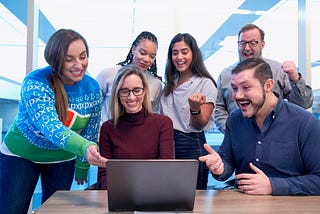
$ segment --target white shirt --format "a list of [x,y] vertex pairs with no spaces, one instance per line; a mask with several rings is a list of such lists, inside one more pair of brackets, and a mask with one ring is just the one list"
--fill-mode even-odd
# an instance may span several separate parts
[[193,75],[188,81],[182,84],[178,87],[171,93],[167,96],[162,95],[160,101],[160,112],[165,115],[169,116],[173,122],[174,129],[181,131],[185,133],[196,132],[200,132],[208,130],[212,128],[214,124],[214,114],[213,112],[206,126],[201,130],[193,128],[190,124],[190,107],[188,102],[188,98],[191,94],[196,93],[203,93],[206,97],[206,103],[212,102],[211,103],[215,104],[217,94],[217,90],[214,84],[210,79],[205,77],[201,77]]

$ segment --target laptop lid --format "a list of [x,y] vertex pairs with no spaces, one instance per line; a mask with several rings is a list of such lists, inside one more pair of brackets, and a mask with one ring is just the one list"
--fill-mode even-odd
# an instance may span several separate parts
[[106,168],[107,185],[108,189],[108,205],[109,211],[192,211],[194,206],[195,194],[197,180],[198,166],[199,164],[197,160],[187,159],[167,159],[137,160],[111,159],[107,161]]

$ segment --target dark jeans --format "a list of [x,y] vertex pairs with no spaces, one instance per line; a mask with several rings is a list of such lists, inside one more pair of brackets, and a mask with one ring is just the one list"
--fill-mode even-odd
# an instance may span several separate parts
[[[206,151],[203,146],[206,142],[206,140],[204,132],[196,133],[184,133],[180,131],[176,130],[174,130],[175,153],[175,158],[178,159],[198,159],[200,156],[209,154]],[[205,164],[205,163],[199,161],[198,179],[197,182],[197,189],[207,189],[208,176],[209,170]]]
[[1,213],[8,214],[22,214],[27,213],[33,193],[40,175],[41,175],[42,193],[42,203],[46,200],[57,190],[69,190],[72,184],[74,175],[74,168],[75,160],[60,163],[48,164],[38,164],[22,158],[4,155],[5,154],[0,153],[0,207]]

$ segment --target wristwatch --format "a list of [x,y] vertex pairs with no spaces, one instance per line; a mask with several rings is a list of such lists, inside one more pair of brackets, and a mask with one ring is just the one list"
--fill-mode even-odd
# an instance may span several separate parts
[[199,111],[194,111],[190,109],[191,116],[192,115],[199,115],[201,113],[201,109],[197,110]]

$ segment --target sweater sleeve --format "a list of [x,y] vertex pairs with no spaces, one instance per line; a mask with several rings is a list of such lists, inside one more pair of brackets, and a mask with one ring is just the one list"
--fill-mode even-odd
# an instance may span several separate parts
[[[23,85],[21,95],[21,102],[25,102],[25,107],[29,117],[34,125],[43,136],[47,139],[44,143],[48,143],[53,144],[60,148],[80,156],[85,157],[85,151],[87,147],[93,143],[78,134],[67,127],[58,119],[58,115],[55,106],[54,92],[48,85],[42,82],[32,79],[27,79],[25,84]],[[35,139],[31,139],[33,140],[44,141],[40,138]]]
[[[76,160],[75,169],[75,177],[78,178],[82,179],[86,179],[88,175],[87,174],[90,166],[85,157],[86,157],[86,149],[91,145],[96,145],[96,143],[88,141],[84,138],[79,135],[75,134],[75,135],[70,136],[66,145],[66,150],[74,151],[76,153],[82,155],[78,155]],[[79,148],[79,144],[83,146],[81,146]]]

